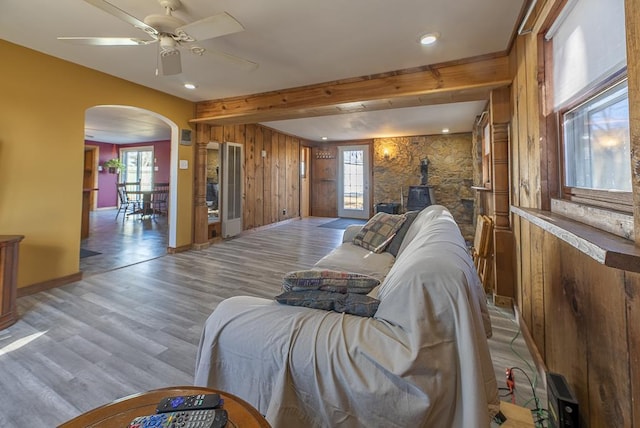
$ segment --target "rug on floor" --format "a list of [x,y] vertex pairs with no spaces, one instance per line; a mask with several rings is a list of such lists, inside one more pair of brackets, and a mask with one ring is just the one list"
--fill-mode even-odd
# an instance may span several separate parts
[[350,225],[362,225],[366,224],[367,220],[360,219],[340,218],[324,224],[318,226],[321,227],[337,229],[346,229]]
[[81,248],[80,251],[80,257],[81,259],[84,258],[101,254],[100,252],[84,249]]

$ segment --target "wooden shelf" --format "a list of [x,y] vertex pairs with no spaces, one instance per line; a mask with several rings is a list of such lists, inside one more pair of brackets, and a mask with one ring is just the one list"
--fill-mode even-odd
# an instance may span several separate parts
[[549,211],[511,206],[511,212],[523,218],[571,245],[602,264],[613,268],[640,273],[640,247],[636,246],[633,241],[625,239],[616,235],[576,221]]

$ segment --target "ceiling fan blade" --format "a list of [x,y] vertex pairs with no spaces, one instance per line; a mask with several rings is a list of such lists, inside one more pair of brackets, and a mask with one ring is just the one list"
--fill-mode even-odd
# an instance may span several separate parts
[[110,3],[105,0],[84,0],[88,3],[134,26],[135,27],[140,29],[153,36],[157,36],[159,33],[156,29],[146,24],[142,21],[122,10]]
[[160,58],[162,75],[173,75],[182,73],[181,64],[181,58],[179,50],[176,49],[168,51],[160,51]]
[[59,37],[56,39],[74,44],[81,45],[104,46],[121,46],[144,45],[154,43],[158,40],[144,40],[135,38],[117,37]]
[[189,42],[209,39],[244,31],[244,27],[237,20],[227,13],[223,12],[186,25],[176,29],[176,33],[180,38],[180,40]]
[[259,64],[254,62],[219,50],[207,49],[207,52],[215,56],[219,59],[223,61],[237,66],[246,71],[251,71],[257,69],[259,66]]

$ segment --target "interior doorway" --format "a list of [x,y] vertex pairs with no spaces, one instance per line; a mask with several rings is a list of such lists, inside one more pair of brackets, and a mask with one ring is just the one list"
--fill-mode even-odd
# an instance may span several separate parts
[[[92,187],[100,190],[92,192],[100,202],[91,213],[89,236],[80,241],[80,269],[85,276],[111,270],[168,254],[167,248],[176,248],[177,212],[177,185],[179,129],[175,123],[154,112],[130,106],[101,105],[86,109],[85,118],[85,161],[95,165],[96,184]],[[116,220],[117,207],[119,203],[116,183],[124,180],[144,183],[144,190],[152,189],[155,181],[170,182],[170,187],[166,215],[158,215],[143,220],[131,214],[123,223],[121,216]],[[98,171],[104,161],[118,157],[127,166],[120,176]],[[83,186],[87,185],[89,179],[83,177]],[[107,193],[110,197],[106,203],[103,198]],[[96,145],[100,149],[94,150],[91,145]]]
[[369,145],[351,145],[338,147],[338,181],[337,185],[338,203],[338,216],[342,217],[364,219],[368,219],[370,215],[369,189],[370,185],[370,170]]

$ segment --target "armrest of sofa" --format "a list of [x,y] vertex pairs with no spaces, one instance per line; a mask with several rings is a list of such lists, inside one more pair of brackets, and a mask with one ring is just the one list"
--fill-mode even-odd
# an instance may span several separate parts
[[364,226],[360,225],[349,225],[345,230],[343,236],[342,242],[344,243],[347,242],[351,242],[353,239],[362,228]]

